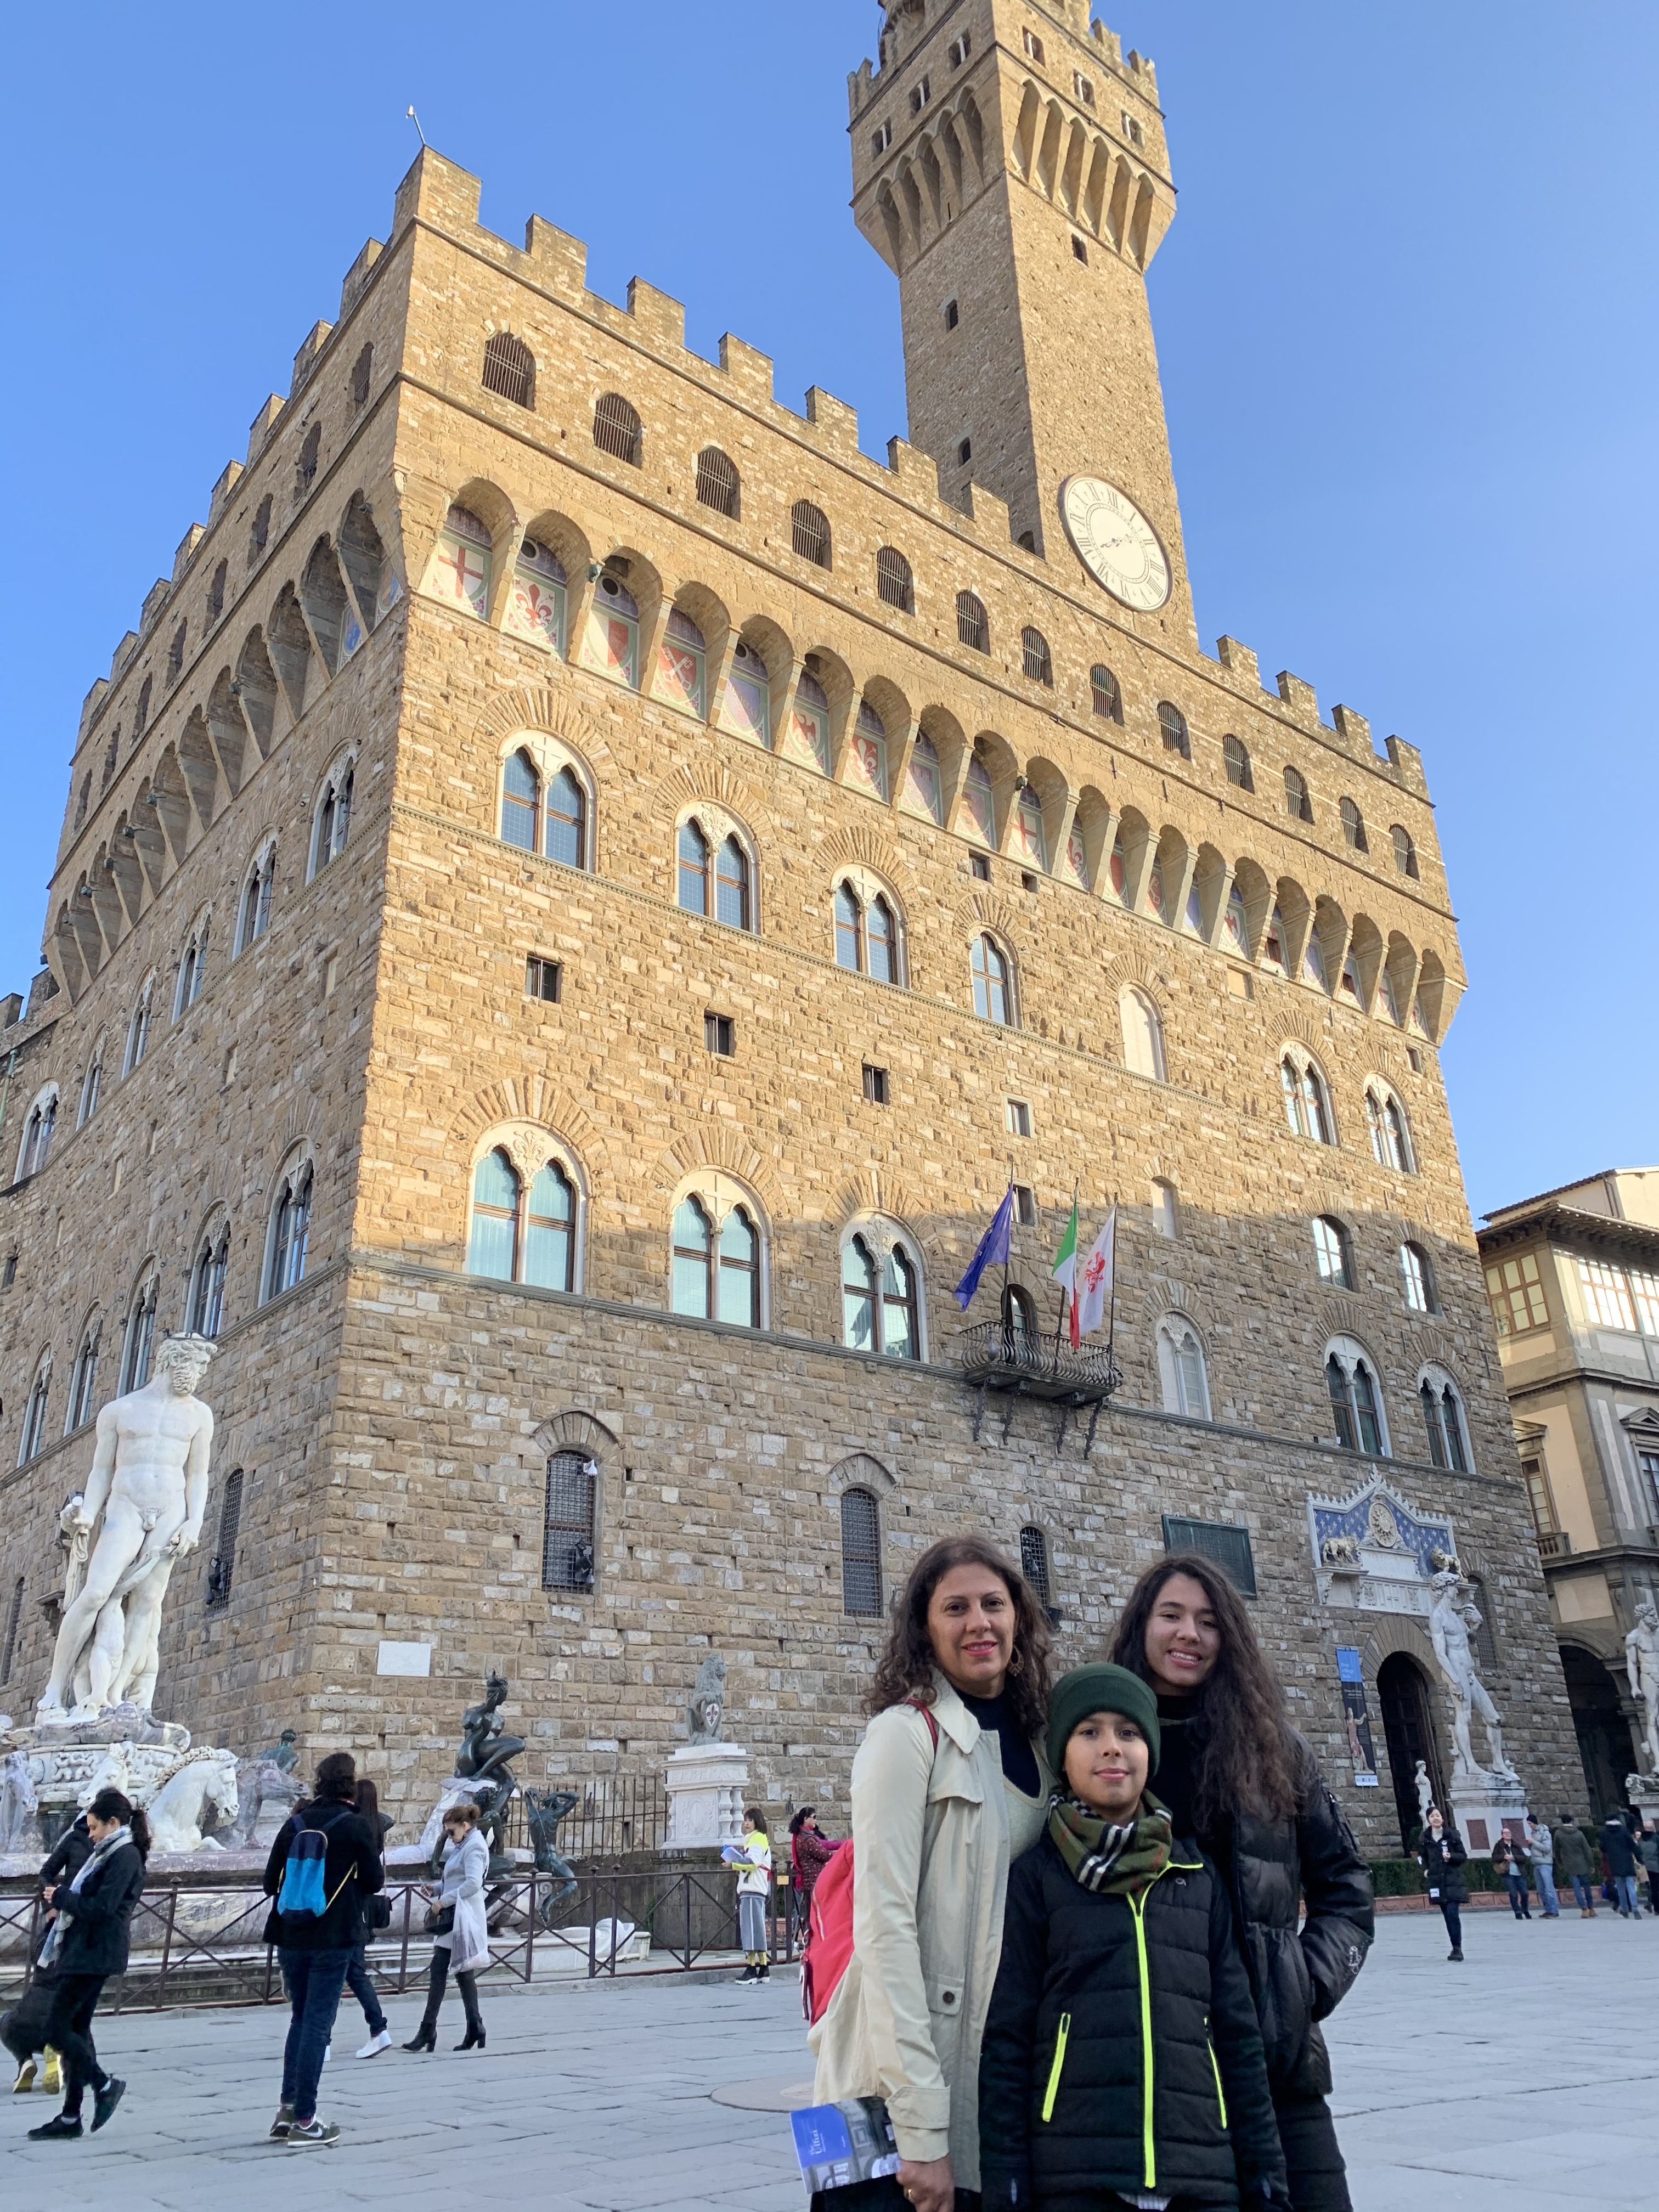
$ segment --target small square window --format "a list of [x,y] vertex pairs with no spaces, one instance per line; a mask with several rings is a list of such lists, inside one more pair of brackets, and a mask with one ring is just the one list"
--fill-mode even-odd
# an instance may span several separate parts
[[953,297],[945,302],[943,310],[945,324],[948,331],[957,328],[960,319],[958,301]]
[[1036,1208],[1034,1193],[1030,1187],[1018,1184],[1014,1186],[1015,1218],[1021,1226],[1034,1227],[1036,1224]]
[[947,49],[947,58],[952,69],[960,67],[967,61],[972,52],[971,34],[964,32],[953,41]]
[[1031,1134],[1031,1113],[1029,1103],[1020,1099],[1010,1098],[1005,1101],[1006,1127],[1008,1133],[1019,1139],[1029,1139]]
[[912,89],[910,95],[910,108],[912,114],[919,114],[931,98],[930,79],[925,75]]
[[1023,871],[1021,878],[1023,890],[1029,893],[1035,893],[1038,888],[1038,878],[1035,873]]
[[957,452],[957,462],[959,465],[967,465],[972,459],[972,446],[970,438],[964,438],[959,441]]
[[975,853],[970,855],[970,874],[975,880],[988,882],[991,880],[992,872],[988,856],[980,853]]
[[1229,989],[1232,995],[1248,1000],[1254,998],[1254,978],[1249,972],[1231,968],[1229,971]]
[[1423,1066],[1423,1058],[1420,1049],[1415,1046],[1407,1046],[1407,1054],[1410,1066],[1414,1073],[1422,1073]]
[[1039,64],[1042,64],[1045,58],[1043,43],[1040,37],[1029,27],[1023,30],[1024,50],[1030,58]]
[[713,1054],[724,1057],[734,1056],[735,1049],[734,1022],[732,1018],[710,1011],[705,1014],[705,1042],[707,1050]]
[[562,964],[554,960],[537,956],[526,957],[525,994],[526,997],[550,1003],[559,1003],[562,993]]
[[889,1073],[886,1068],[866,1063],[862,1068],[862,1085],[864,1099],[868,1103],[885,1106],[890,1103]]
[[1074,89],[1079,100],[1092,108],[1095,104],[1095,90],[1091,81],[1080,72],[1074,72]]
[[14,1252],[7,1255],[0,1270],[0,1288],[9,1289],[15,1283],[18,1262],[18,1255]]
[[1072,246],[1074,257],[1079,262],[1086,264],[1088,261],[1087,247],[1084,240],[1074,234],[1072,238]]
[[1123,133],[1132,144],[1139,147],[1144,146],[1144,133],[1142,126],[1138,119],[1126,111],[1121,114],[1121,123]]
[[1257,1590],[1250,1536],[1247,1528],[1165,1514],[1163,1517],[1165,1553],[1196,1553],[1218,1565],[1244,1597],[1255,1598]]
[[892,138],[892,125],[890,119],[879,125],[872,135],[872,154],[878,156],[886,151],[890,145]]

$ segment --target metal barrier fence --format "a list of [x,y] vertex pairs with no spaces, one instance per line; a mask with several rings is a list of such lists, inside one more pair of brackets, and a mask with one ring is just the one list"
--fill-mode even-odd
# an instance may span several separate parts
[[[553,1876],[531,1872],[491,1885],[486,1895],[493,1960],[482,1974],[528,1984],[536,1978],[538,1954],[544,1973],[563,1972],[588,1979],[617,1976],[632,1939],[619,1936],[619,1922],[647,1931],[651,1943],[647,1962],[630,1970],[668,1974],[727,1961],[738,1947],[736,1907],[730,1877],[717,1870],[578,1875],[574,1890]],[[271,1899],[241,1887],[217,1889],[173,1882],[145,1889],[134,1910],[129,1972],[110,1985],[108,2010],[155,2010],[172,2005],[285,2002],[277,1953],[264,1941]],[[392,1902],[392,1926],[369,1942],[367,1963],[378,1991],[398,1996],[424,1984],[432,1945],[424,1921],[430,1898],[417,1881],[393,1881],[380,1893]],[[27,1987],[45,1927],[45,1909],[37,1895],[0,1897],[0,1944],[21,1951],[15,1983],[0,1959],[0,1981],[11,2002]],[[799,1956],[799,1930],[787,1892],[776,1893],[769,1922],[769,1956],[774,1963],[792,1963]]]
[[[582,1778],[548,1776],[547,1790],[569,1790],[579,1802],[559,1820],[556,1845],[561,1856],[574,1863],[661,1850],[669,1832],[665,1778],[659,1773],[624,1773]],[[505,1816],[503,1840],[507,1847],[527,1847],[531,1842],[526,1801],[520,1789],[511,1800]]]

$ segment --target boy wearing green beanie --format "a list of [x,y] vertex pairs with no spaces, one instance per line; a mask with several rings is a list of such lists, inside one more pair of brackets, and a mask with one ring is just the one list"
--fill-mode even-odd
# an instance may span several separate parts
[[1172,1835],[1170,1816],[1148,1788],[1160,1751],[1156,1701],[1149,1686],[1127,1668],[1100,1663],[1073,1670],[1056,1685],[1050,1706],[1048,1759],[1058,1776],[1044,1836],[1011,1869],[1000,1967],[982,2044],[979,2083],[984,2212],[1119,2212],[1119,2207],[1283,2207],[1290,2201],[1257,2020],[1223,1883],[1194,1845]]

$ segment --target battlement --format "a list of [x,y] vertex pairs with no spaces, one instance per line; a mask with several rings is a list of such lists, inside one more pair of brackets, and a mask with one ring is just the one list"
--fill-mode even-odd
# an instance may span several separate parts
[[[866,57],[848,79],[849,121],[855,121],[873,98],[885,93],[892,75],[933,33],[950,0],[887,0],[887,16],[874,62]],[[1151,58],[1131,48],[1126,56],[1120,35],[1091,15],[1091,0],[1023,0],[1023,13],[1048,18],[1125,83],[1158,107],[1158,95],[1156,66]]]

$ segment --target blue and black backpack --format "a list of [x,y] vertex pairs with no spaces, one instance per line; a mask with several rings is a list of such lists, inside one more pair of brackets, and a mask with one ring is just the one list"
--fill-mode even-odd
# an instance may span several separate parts
[[[286,1917],[323,1916],[335,1899],[325,1893],[325,1872],[328,1834],[332,1820],[325,1826],[301,1826],[291,1842],[276,1905],[276,1911]],[[335,1814],[350,1810],[342,1806]],[[351,1877],[349,1869],[340,1886]]]

